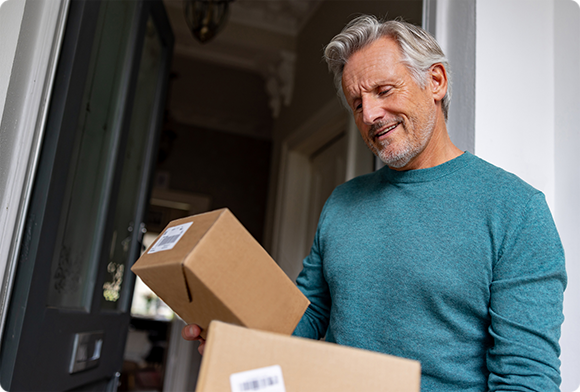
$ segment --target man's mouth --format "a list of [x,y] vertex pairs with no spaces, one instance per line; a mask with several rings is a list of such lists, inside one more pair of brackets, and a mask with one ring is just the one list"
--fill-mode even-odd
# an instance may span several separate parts
[[373,138],[379,138],[385,135],[397,127],[400,123],[401,122],[398,122],[394,124],[385,128],[378,132],[374,134]]

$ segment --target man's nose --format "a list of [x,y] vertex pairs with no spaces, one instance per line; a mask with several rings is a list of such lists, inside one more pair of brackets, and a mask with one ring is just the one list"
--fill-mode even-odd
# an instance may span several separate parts
[[363,122],[368,125],[374,124],[376,122],[382,119],[385,115],[385,111],[382,107],[379,98],[370,96],[364,98],[362,104]]

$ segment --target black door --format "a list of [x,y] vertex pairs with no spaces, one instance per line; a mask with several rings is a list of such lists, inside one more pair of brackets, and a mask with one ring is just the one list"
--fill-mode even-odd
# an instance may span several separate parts
[[105,1],[73,1],[71,3],[54,86],[40,160],[35,182],[1,349],[0,376],[1,387],[9,391],[72,390],[116,390],[116,378],[120,370],[130,316],[130,304],[134,280],[129,268],[138,256],[143,229],[143,217],[148,198],[150,179],[166,94],[173,37],[161,0]]

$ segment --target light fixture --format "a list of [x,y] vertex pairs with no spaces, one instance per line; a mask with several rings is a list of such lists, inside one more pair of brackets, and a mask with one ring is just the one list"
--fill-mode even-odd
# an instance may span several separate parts
[[202,43],[206,43],[218,34],[223,28],[226,23],[227,19],[229,4],[232,0],[183,0],[185,18],[192,34],[196,38]]

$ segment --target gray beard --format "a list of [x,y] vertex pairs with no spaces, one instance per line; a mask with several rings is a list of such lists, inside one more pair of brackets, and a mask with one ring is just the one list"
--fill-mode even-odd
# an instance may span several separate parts
[[[413,139],[406,143],[403,149],[398,151],[394,151],[391,153],[387,153],[387,147],[391,144],[387,141],[380,142],[382,148],[379,150],[374,144],[370,144],[370,148],[375,155],[389,167],[397,169],[404,167],[414,158],[424,150],[429,140],[433,133],[436,120],[435,113],[431,113],[429,120],[420,134],[418,139]],[[408,134],[405,122],[401,121],[401,125]]]

